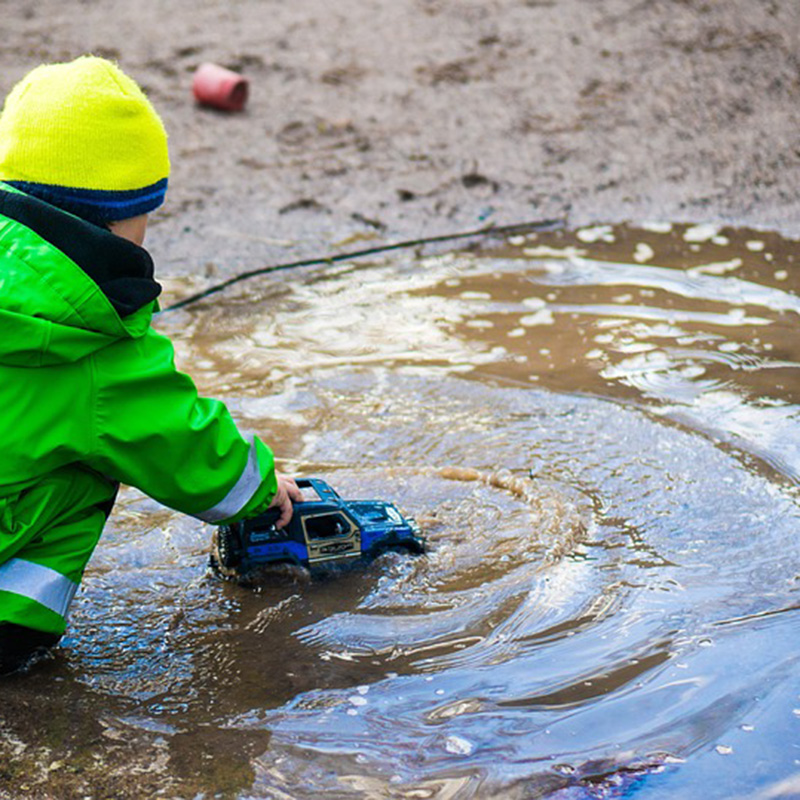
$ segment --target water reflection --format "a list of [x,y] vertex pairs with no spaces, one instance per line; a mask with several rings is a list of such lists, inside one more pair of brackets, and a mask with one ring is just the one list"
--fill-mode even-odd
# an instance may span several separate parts
[[791,796],[798,738],[796,627],[800,546],[794,481],[799,469],[795,244],[766,233],[653,224],[513,238],[493,249],[336,267],[255,284],[159,322],[178,341],[178,356],[206,393],[224,396],[241,420],[274,444],[286,470],[324,476],[346,496],[391,498],[423,523],[432,551],[420,559],[391,554],[356,569],[310,577],[300,572],[277,575],[254,590],[219,582],[205,572],[209,531],[128,490],[90,568],[65,648],[40,674],[4,687],[4,752],[12,766],[4,782],[55,795],[302,797],[542,797],[677,796],[700,784],[706,797]]

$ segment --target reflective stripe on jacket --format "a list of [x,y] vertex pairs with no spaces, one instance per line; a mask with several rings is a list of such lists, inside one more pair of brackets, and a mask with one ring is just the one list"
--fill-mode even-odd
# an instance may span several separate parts
[[19,595],[37,603],[60,617],[65,618],[71,602],[79,585],[51,568],[23,559],[13,558],[0,565],[0,591]]

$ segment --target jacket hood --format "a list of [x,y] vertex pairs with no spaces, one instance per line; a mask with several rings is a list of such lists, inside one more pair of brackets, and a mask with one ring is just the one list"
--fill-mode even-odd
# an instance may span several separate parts
[[153,278],[153,262],[147,251],[133,243],[0,182],[0,363],[18,366],[38,366],[76,361],[120,339],[141,337],[148,330],[161,287]]

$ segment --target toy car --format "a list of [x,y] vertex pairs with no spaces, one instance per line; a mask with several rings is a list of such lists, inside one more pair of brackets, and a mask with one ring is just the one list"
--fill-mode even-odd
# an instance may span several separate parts
[[304,502],[295,503],[291,522],[281,530],[274,527],[280,513],[274,508],[256,517],[217,529],[211,560],[212,569],[224,575],[243,576],[255,568],[267,565],[286,563],[311,568],[319,565],[338,564],[372,556],[388,549],[404,549],[416,553],[425,552],[425,540],[416,521],[401,514],[393,503],[375,500],[345,500],[321,478],[297,479],[298,486],[304,493]]

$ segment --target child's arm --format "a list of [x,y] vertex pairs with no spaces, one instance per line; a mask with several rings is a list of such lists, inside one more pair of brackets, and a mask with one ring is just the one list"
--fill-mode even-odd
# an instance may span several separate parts
[[256,515],[275,503],[286,517],[288,497],[299,499],[299,490],[277,481],[271,450],[257,438],[245,439],[240,433],[223,402],[199,397],[191,378],[175,369],[173,348],[169,339],[151,330],[142,337],[114,344],[94,356],[94,410],[96,450],[88,464],[118,481],[135,486],[166,505],[217,525]]

